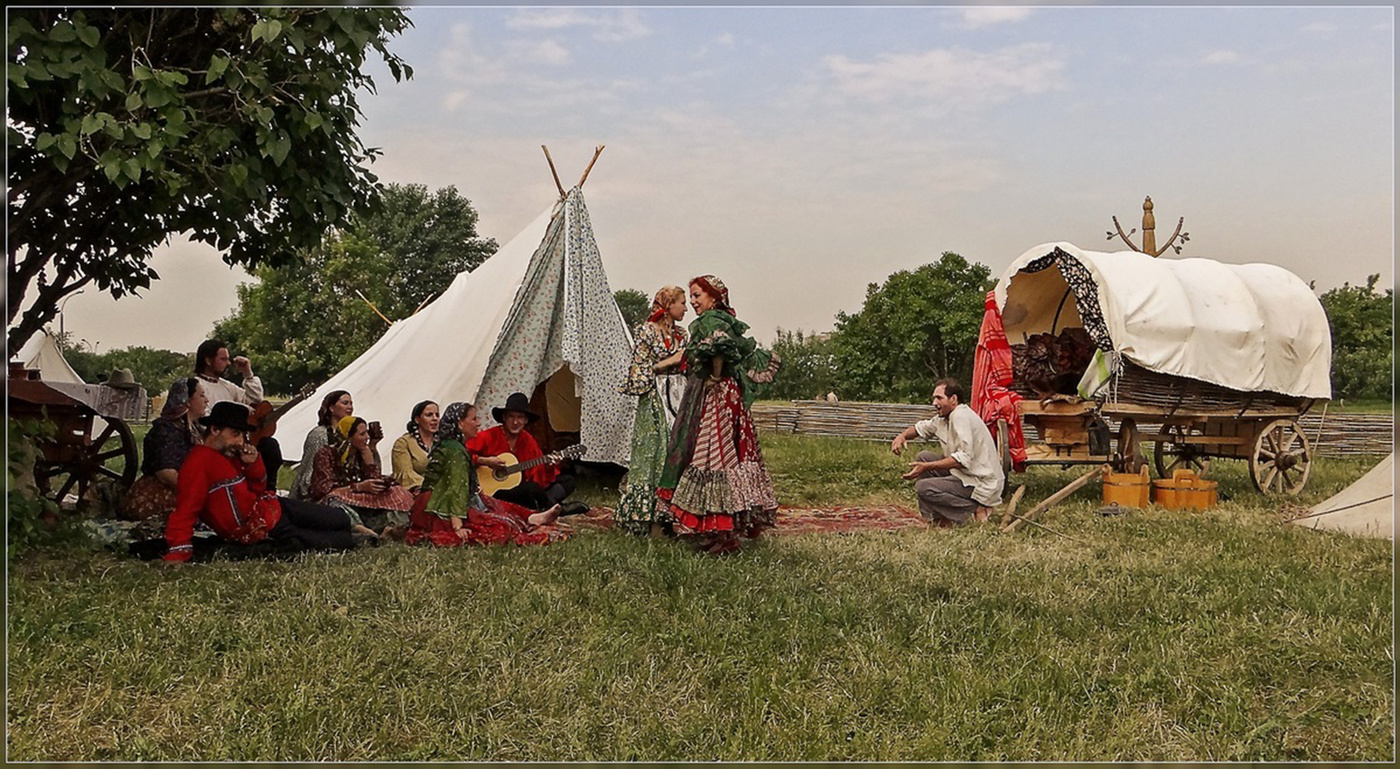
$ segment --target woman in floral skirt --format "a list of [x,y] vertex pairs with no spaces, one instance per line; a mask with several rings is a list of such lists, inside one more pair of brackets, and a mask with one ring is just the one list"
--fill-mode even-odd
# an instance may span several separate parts
[[689,327],[690,340],[686,348],[687,386],[669,440],[666,460],[657,492],[658,511],[673,516],[675,533],[691,536],[699,549],[716,556],[739,551],[741,536],[753,537],[773,524],[777,503],[748,408],[761,389],[772,382],[781,362],[747,335],[748,325],[737,319],[724,284],[712,274],[694,278],[689,285],[690,302],[698,318]]
[[[649,319],[639,328],[627,378],[618,391],[638,397],[631,452],[625,490],[613,517],[618,528],[637,534],[658,536],[670,527],[672,519],[667,511],[659,509],[655,500],[656,491],[665,463],[668,438],[674,415],[668,412],[668,405],[675,402],[684,391],[684,349],[687,337],[686,330],[678,324],[686,312],[686,291],[678,286],[665,286],[655,294]],[[663,393],[674,393],[675,399],[663,397]]]

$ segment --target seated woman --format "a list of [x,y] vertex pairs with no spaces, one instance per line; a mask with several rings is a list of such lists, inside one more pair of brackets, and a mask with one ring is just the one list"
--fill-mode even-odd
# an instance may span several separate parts
[[415,498],[405,488],[382,475],[378,455],[365,420],[354,416],[346,416],[337,423],[338,442],[319,449],[314,457],[309,493],[309,500],[344,508],[371,530],[386,538],[400,538],[406,529]]
[[171,386],[160,415],[152,424],[143,441],[142,466],[143,476],[130,488],[121,510],[126,519],[140,522],[131,534],[134,541],[163,536],[167,520],[175,508],[178,471],[190,449],[202,441],[204,435],[197,421],[207,410],[208,402],[201,380],[191,377],[176,380]]
[[406,428],[407,432],[396,440],[391,453],[391,463],[394,479],[416,495],[423,483],[423,474],[428,464],[430,454],[436,446],[439,423],[438,405],[428,399],[415,405]]
[[347,391],[335,390],[325,396],[318,411],[318,424],[307,435],[289,494],[294,499],[311,499],[308,495],[315,455],[319,449],[337,441],[336,423],[353,413],[353,399]]
[[479,431],[480,422],[473,404],[457,402],[448,406],[441,421],[439,446],[431,453],[420,493],[414,506],[406,539],[407,544],[428,543],[444,547],[466,544],[511,544],[524,545],[545,544],[566,539],[573,533],[567,526],[555,523],[562,507],[558,504],[539,512],[481,494],[475,469],[465,446]]

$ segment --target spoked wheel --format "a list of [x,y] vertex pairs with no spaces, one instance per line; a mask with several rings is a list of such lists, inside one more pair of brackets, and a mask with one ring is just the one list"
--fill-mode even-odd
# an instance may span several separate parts
[[1251,479],[1259,490],[1265,494],[1284,493],[1291,495],[1298,495],[1305,486],[1311,469],[1312,457],[1309,441],[1296,421],[1279,419],[1269,423],[1256,437],[1249,467]]
[[1193,470],[1198,477],[1205,477],[1210,469],[1211,462],[1209,457],[1202,454],[1188,444],[1163,442],[1155,442],[1154,447],[1154,466],[1160,478],[1172,478],[1175,470],[1182,469]]
[[1116,472],[1136,474],[1146,461],[1142,453],[1135,421],[1132,417],[1122,419],[1117,438],[1117,449],[1113,457]]
[[35,469],[35,482],[42,495],[60,503],[71,493],[81,503],[93,482],[102,478],[114,480],[124,492],[134,483],[139,469],[136,441],[129,427],[121,419],[93,416],[91,440],[77,446],[69,447],[63,459],[57,460],[42,458],[37,461]]

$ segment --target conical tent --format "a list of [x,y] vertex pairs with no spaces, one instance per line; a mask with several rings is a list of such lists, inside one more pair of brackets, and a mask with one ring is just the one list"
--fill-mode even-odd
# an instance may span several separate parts
[[31,337],[14,357],[29,369],[38,369],[42,380],[51,383],[85,384],[81,378],[66,360],[53,337],[46,330],[40,330]]
[[1357,536],[1394,539],[1394,452],[1351,485],[1327,500],[1315,506],[1306,514],[1291,522],[1308,528],[1338,531]]
[[581,190],[577,186],[475,270],[459,274],[441,296],[414,316],[395,322],[377,342],[279,420],[278,435],[287,461],[299,461],[304,437],[317,423],[317,412],[324,396],[335,389],[351,392],[357,415],[384,424],[385,439],[379,448],[387,472],[389,450],[418,401],[430,399],[444,407],[453,400],[476,403],[484,425],[492,424],[491,408],[501,406],[512,391],[531,395],[541,384],[550,404],[549,418],[556,432],[578,432],[587,460],[627,465],[636,400],[616,392],[630,362],[631,339],[608,283]]

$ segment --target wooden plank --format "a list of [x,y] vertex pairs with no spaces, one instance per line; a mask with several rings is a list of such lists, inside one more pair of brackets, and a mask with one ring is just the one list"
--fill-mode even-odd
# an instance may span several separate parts
[[999,523],[1003,525],[1014,519],[1016,509],[1026,490],[1026,484],[1021,484],[1012,495],[1003,513]]
[[1107,465],[1097,467],[1073,481],[1060,490],[1048,497],[1023,516],[1015,516],[1012,521],[1001,528],[1002,532],[1008,533],[1016,530],[1023,522],[1032,520],[1073,493],[1093,479],[1101,476],[1106,471]]

